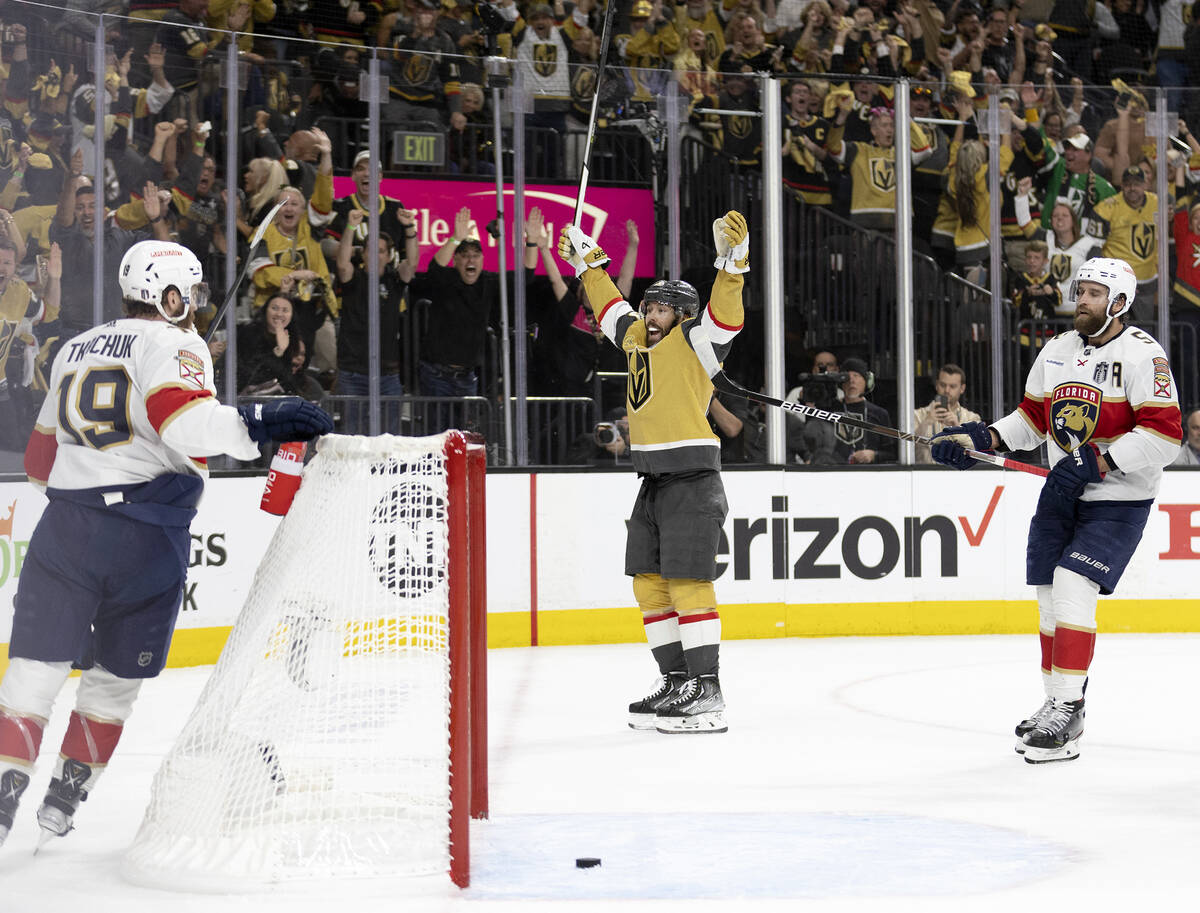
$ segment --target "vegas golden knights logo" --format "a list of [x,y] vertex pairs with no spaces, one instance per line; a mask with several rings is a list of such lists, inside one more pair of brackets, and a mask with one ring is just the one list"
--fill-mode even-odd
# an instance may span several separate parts
[[422,86],[428,81],[432,70],[432,62],[430,57],[422,54],[413,54],[406,62],[403,69],[403,79],[409,86]]
[[1138,258],[1144,260],[1150,258],[1155,248],[1155,226],[1151,223],[1142,223],[1131,226],[1131,249]]
[[572,90],[573,97],[577,99],[590,99],[595,92],[596,83],[595,74],[592,69],[583,67],[577,67],[575,77],[573,81]]
[[301,248],[289,248],[274,252],[273,257],[277,266],[290,269],[309,269],[307,249]]
[[730,135],[739,139],[744,139],[750,136],[752,127],[752,121],[750,117],[739,115],[733,115],[726,118],[727,129]]
[[539,76],[546,77],[553,75],[557,67],[557,58],[558,46],[552,43],[536,44],[533,51],[534,70]]
[[870,163],[870,174],[872,183],[878,191],[887,193],[895,191],[895,174],[894,161],[881,158],[871,158]]
[[633,347],[627,353],[628,374],[627,395],[630,407],[633,411],[637,411],[647,403],[652,395],[652,386],[650,364],[650,354],[648,350]]
[[1049,267],[1049,271],[1050,275],[1055,282],[1060,284],[1070,278],[1072,272],[1071,265],[1071,259],[1069,255],[1061,254],[1055,254],[1050,258]]
[[1097,387],[1082,383],[1064,383],[1055,388],[1051,395],[1049,422],[1049,431],[1055,441],[1063,450],[1070,451],[1088,442],[1096,431],[1103,394]]

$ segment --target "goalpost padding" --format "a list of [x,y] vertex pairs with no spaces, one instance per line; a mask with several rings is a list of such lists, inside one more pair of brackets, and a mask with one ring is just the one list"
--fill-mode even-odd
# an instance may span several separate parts
[[486,817],[486,650],[483,447],[457,431],[426,438],[327,436],[320,441],[288,515],[281,521],[220,659],[196,706],[154,780],[150,805],[121,871],[136,883],[193,890],[244,890],[297,879],[437,874],[448,871],[460,887],[469,883],[469,816]]

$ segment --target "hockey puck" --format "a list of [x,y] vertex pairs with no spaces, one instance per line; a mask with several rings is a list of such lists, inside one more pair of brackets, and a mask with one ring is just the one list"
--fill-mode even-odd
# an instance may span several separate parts
[[580,857],[575,860],[576,868],[585,869],[601,866],[601,859],[596,857]]

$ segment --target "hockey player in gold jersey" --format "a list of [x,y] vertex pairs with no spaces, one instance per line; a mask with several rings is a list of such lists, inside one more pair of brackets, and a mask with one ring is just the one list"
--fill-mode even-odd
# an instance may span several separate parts
[[651,695],[630,705],[630,727],[667,733],[725,732],[727,728],[718,674],[720,624],[712,581],[716,578],[716,551],[728,506],[720,476],[720,443],[705,418],[714,388],[696,353],[697,346],[711,347],[717,361],[724,358],[743,323],[743,274],[748,271],[748,229],[744,217],[733,210],[713,223],[717,273],[709,303],[700,314],[698,294],[690,284],[677,280],[658,281],[648,288],[637,311],[624,300],[604,268],[610,259],[594,241],[573,225],[563,229],[558,253],[576,269],[596,319],[606,336],[626,354],[628,369],[627,402],[632,462],[643,481],[628,524],[625,567],[643,616],[647,640],[663,677]]

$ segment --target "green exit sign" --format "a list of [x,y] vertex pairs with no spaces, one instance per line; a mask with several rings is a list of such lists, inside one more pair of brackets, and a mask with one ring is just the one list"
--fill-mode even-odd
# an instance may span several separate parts
[[444,165],[445,147],[445,135],[440,133],[416,132],[398,130],[393,133],[393,145],[392,165],[413,165],[440,166]]

